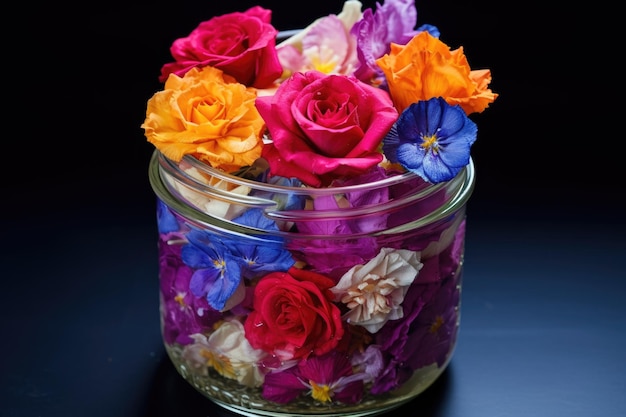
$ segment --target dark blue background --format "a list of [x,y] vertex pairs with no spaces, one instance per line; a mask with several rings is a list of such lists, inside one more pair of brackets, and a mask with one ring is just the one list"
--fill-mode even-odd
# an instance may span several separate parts
[[[86,8],[51,5],[17,14],[20,28],[6,45],[13,74],[4,77],[7,88],[17,88],[4,124],[20,133],[5,135],[0,228],[1,302],[0,417],[75,417],[229,416],[192,389],[176,372],[166,358],[159,334],[156,235],[154,198],[146,177],[151,148],[140,129],[147,99],[161,87],[157,79],[161,65],[170,60],[168,47],[175,38],[187,35],[202,19],[260,4],[273,10],[273,24],[281,30],[306,26],[312,18],[339,11],[343,2],[316,1],[303,7],[285,6],[279,1],[182,2],[139,6],[99,2]],[[502,95],[483,114],[473,116],[480,130],[473,152],[477,173],[477,186],[468,207],[468,228],[461,328],[457,350],[446,373],[426,392],[400,410],[411,415],[448,417],[595,416],[626,416],[626,274],[620,262],[626,258],[624,192],[622,106],[614,104],[620,83],[608,26],[600,26],[602,8],[567,9],[530,3],[438,1],[418,1],[418,22],[439,26],[442,40],[454,48],[462,45],[472,67],[492,69],[492,89]]]

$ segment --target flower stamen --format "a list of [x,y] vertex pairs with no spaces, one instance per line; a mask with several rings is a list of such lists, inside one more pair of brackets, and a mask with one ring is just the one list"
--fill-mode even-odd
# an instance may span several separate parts
[[432,334],[436,334],[441,327],[444,323],[444,319],[441,317],[443,316],[437,315],[433,323],[431,325],[429,329],[429,332]]
[[436,133],[431,135],[424,135],[422,138],[422,142],[420,145],[421,148],[432,151],[434,154],[438,154],[439,150],[439,145],[437,141],[437,137]]
[[333,394],[332,390],[330,386],[325,384],[318,384],[311,380],[308,380],[312,388],[311,394],[314,399],[321,402],[330,402]]

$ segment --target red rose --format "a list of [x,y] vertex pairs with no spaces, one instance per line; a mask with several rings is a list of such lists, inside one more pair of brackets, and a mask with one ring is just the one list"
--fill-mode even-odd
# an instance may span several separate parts
[[305,358],[312,354],[321,355],[335,348],[342,337],[344,332],[341,320],[341,313],[338,307],[332,303],[333,295],[328,289],[334,285],[333,280],[317,273],[292,268],[287,272],[273,272],[263,277],[255,288],[253,306],[254,311],[250,313],[244,324],[246,338],[254,348],[261,349],[276,355],[282,360]]
[[257,97],[256,105],[268,128],[272,142],[263,147],[262,156],[269,162],[271,175],[297,178],[309,186],[317,187],[329,185],[333,179],[351,177],[362,174],[382,161],[379,145],[399,116],[387,92],[359,81],[354,76],[336,75],[327,75],[317,71],[309,71],[305,73],[296,73],[280,85],[274,96]]
[[256,5],[244,12],[238,12],[222,15],[203,22],[186,37],[175,40],[170,49],[175,62],[165,64],[161,70],[160,81],[164,83],[171,72],[181,77],[190,69],[194,67],[212,66],[235,78],[239,83],[257,88],[268,88],[282,73],[282,67],[279,61],[275,46],[277,31],[270,23],[271,11]]

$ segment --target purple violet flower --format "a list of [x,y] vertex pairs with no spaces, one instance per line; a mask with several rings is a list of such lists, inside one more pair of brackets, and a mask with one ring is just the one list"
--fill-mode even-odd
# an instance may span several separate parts
[[210,330],[214,323],[221,319],[221,314],[209,306],[205,298],[194,296],[189,289],[189,285],[193,270],[182,262],[180,253],[182,245],[178,244],[169,244],[164,240],[159,240],[158,244],[159,250],[160,274],[160,289],[163,302],[163,336],[166,343],[177,343],[184,345],[194,342],[190,335]]
[[[439,283],[420,285],[415,281],[407,292],[403,305],[405,316],[401,319],[388,322],[376,335],[375,341],[380,347],[386,362],[384,368],[379,377],[375,380],[371,390],[375,394],[380,394],[397,388],[409,379],[414,371],[404,362],[406,358],[414,354],[417,346],[409,344],[409,334],[413,322],[420,313],[422,309],[430,300],[439,287]],[[419,278],[429,274],[427,261],[420,272]]]
[[458,322],[458,313],[457,309],[459,305],[460,293],[457,287],[458,278],[448,277],[443,282],[441,287],[412,324],[408,340],[408,344],[417,348],[412,355],[405,358],[406,364],[413,370],[435,363],[440,367],[444,364],[456,340],[456,329]]
[[439,263],[440,273],[442,277],[454,276],[456,274],[460,267],[464,253],[464,249],[466,228],[466,219],[462,218],[454,234],[453,240],[449,246],[439,254]]
[[[377,255],[379,249],[373,237],[363,237],[355,238],[354,236],[387,229],[388,215],[372,209],[372,213],[356,218],[346,218],[298,222],[296,226],[299,233],[324,236],[336,236],[332,239],[312,239],[302,242],[303,247],[290,247],[301,260],[312,266],[317,272],[325,274],[334,278],[339,278],[353,265],[366,263],[370,259]],[[341,210],[342,208],[376,206],[389,200],[389,189],[386,187],[378,189],[348,193],[339,198],[333,195],[319,196],[314,199],[312,210],[319,212],[334,210]],[[347,180],[334,182],[333,186],[343,186],[373,182],[387,177],[386,171],[380,167],[376,167],[367,173]],[[336,238],[341,235],[352,236],[347,239]]]
[[[453,345],[456,333],[451,326],[456,326],[459,295],[456,285],[461,277],[456,276],[460,260],[460,246],[456,243],[463,235],[465,229],[461,227],[455,236],[456,240],[452,243],[440,254],[422,261],[424,265],[406,295],[403,303],[404,317],[398,320],[388,322],[376,335],[376,342],[380,347],[386,361],[385,369],[373,384],[372,393],[379,394],[397,388],[409,378],[417,368],[436,362],[440,365],[439,360],[444,360]],[[433,333],[428,336],[424,333],[432,329]],[[425,343],[427,347],[423,348],[420,343]]]
[[439,30],[433,25],[423,25],[416,31],[417,13],[414,0],[386,0],[384,4],[376,3],[376,12],[369,8],[364,11],[361,19],[354,24],[350,33],[357,38],[357,55],[359,63],[354,73],[356,77],[365,82],[384,86],[385,78],[383,73],[374,61],[390,51],[390,43],[405,45],[413,36],[421,31],[426,30],[435,36],[439,37]]
[[357,351],[353,353],[352,362],[351,360],[354,369],[366,374],[367,376],[364,380],[365,384],[372,381],[379,376],[384,364],[382,354],[378,345],[369,345],[363,352]]
[[301,361],[295,366],[279,372],[273,372],[266,375],[263,387],[263,398],[279,403],[287,403],[293,400],[306,391],[316,400],[323,403],[339,402],[349,404],[359,403],[363,394],[363,380],[369,377],[364,373],[354,373],[348,357],[344,354],[335,350],[327,354],[317,357],[313,356]]

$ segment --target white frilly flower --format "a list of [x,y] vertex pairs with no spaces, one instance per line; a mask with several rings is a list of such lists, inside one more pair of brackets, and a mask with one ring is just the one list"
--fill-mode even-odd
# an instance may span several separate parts
[[258,387],[264,382],[264,375],[256,364],[267,355],[264,351],[253,348],[245,338],[244,328],[241,322],[233,319],[222,323],[208,338],[201,334],[189,335],[195,342],[184,347],[183,356],[194,369],[205,375],[209,367],[213,368],[224,377],[237,380],[240,384],[251,387]]
[[382,248],[377,256],[364,265],[356,265],[343,275],[335,287],[330,289],[335,295],[335,301],[341,301],[351,310],[343,316],[350,324],[363,326],[371,333],[376,333],[389,320],[395,320],[403,317],[402,303],[410,285],[416,278],[423,265],[420,261],[420,252],[400,249]]

